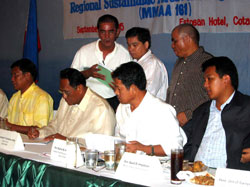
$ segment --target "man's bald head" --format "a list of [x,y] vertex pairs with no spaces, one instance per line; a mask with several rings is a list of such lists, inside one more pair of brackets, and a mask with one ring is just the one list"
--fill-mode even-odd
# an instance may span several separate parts
[[199,44],[200,36],[198,31],[193,25],[189,24],[181,24],[177,26],[176,26],[173,31],[178,30],[179,35],[185,34],[189,36],[194,42],[195,44],[199,46]]

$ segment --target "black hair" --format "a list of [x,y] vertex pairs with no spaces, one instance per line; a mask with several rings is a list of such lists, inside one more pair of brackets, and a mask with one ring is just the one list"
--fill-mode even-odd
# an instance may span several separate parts
[[71,68],[67,68],[63,70],[61,70],[60,75],[60,79],[68,79],[71,87],[75,88],[79,85],[82,84],[85,88],[86,86],[86,80],[82,73],[79,71],[75,69]]
[[137,88],[141,90],[145,90],[146,88],[146,77],[143,68],[138,63],[131,61],[132,62],[125,63],[119,66],[112,74],[112,79],[117,78],[122,81],[122,82],[128,90],[133,83]]
[[31,75],[33,79],[33,81],[35,81],[37,76],[37,70],[35,64],[30,60],[26,58],[21,58],[23,59],[18,60],[11,65],[11,69],[16,68],[14,67],[19,67],[20,71],[23,71],[21,72],[25,73],[29,72]]
[[238,74],[237,69],[234,63],[227,57],[223,57],[224,56],[220,57],[214,57],[208,60],[202,64],[202,71],[205,72],[208,67],[215,66],[216,70],[216,72],[220,77],[221,78],[225,75],[229,75],[231,80],[231,83],[235,90],[239,89],[238,88]]
[[119,28],[119,24],[118,20],[115,16],[108,14],[106,14],[100,17],[99,18],[97,22],[97,29],[101,28],[100,27],[100,24],[103,23],[107,22],[112,23],[116,24],[115,25],[116,30],[117,29]]
[[149,47],[148,48],[152,47],[151,46],[151,38],[149,29],[145,28],[138,27],[134,27],[132,28],[127,31],[125,36],[126,38],[127,39],[131,37],[133,37],[137,36],[139,41],[143,43],[143,45],[146,41],[147,42],[149,43]]

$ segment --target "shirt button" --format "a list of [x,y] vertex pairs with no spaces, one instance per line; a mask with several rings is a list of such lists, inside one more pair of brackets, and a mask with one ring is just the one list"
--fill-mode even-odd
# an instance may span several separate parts
[[178,81],[177,85],[181,84],[179,83]]
[[174,96],[176,96],[176,93],[174,93]]
[[180,72],[180,74],[183,74],[183,72]]

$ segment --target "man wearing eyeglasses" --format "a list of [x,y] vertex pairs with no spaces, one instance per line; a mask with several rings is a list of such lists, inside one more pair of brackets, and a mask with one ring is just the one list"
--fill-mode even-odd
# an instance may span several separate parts
[[80,138],[84,138],[86,135],[91,133],[96,134],[100,134],[113,135],[114,131],[115,121],[115,116],[113,110],[106,100],[101,97],[95,93],[89,88],[86,87],[86,80],[82,74],[77,70],[72,68],[68,68],[60,71],[60,88],[59,92],[62,93],[62,98],[55,118],[51,121],[47,127],[40,129],[31,129],[28,133],[29,138],[34,138],[38,137],[43,138],[45,137],[45,140],[52,140],[55,138],[64,140],[69,137]]

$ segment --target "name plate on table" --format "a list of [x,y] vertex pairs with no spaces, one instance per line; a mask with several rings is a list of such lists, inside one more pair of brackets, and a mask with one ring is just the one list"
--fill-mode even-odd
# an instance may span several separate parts
[[51,159],[57,161],[64,163],[66,167],[70,168],[75,167],[79,167],[83,165],[83,160],[79,146],[74,142],[69,142],[62,140],[58,139],[54,139],[54,140],[51,151]]
[[119,179],[128,182],[135,183],[143,185],[151,186],[155,186],[158,184],[162,183],[164,180],[163,170],[159,160],[157,157],[155,157],[144,155],[140,155],[132,153],[125,152],[120,162],[116,171],[115,176]]
[[0,148],[5,149],[12,151],[19,151],[24,150],[24,147],[22,139],[19,133],[18,133],[14,131],[10,131],[2,129],[0,129]]
[[250,185],[250,171],[239,170],[233,169],[222,168],[218,168],[216,171],[215,183],[215,187],[236,187],[234,186],[241,187],[249,187]]

